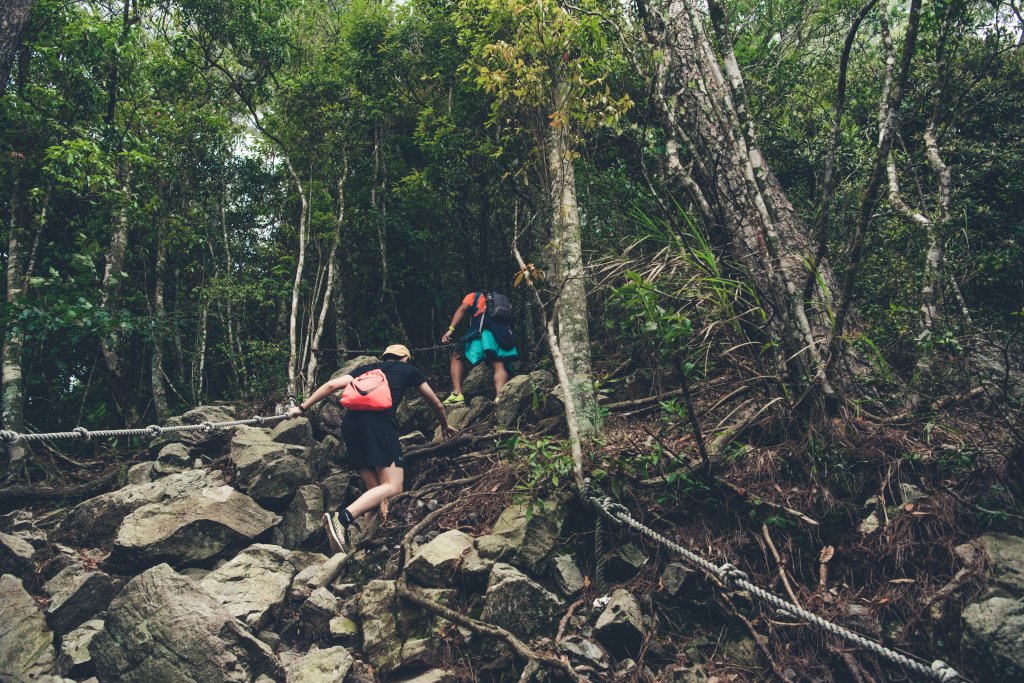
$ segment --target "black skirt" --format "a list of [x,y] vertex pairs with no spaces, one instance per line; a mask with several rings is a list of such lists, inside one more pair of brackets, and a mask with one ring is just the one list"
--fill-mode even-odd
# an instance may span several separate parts
[[387,467],[395,463],[399,467],[403,466],[402,449],[399,440],[394,416],[392,410],[374,411],[363,411],[349,410],[344,417],[341,428],[350,463],[358,470],[368,468]]

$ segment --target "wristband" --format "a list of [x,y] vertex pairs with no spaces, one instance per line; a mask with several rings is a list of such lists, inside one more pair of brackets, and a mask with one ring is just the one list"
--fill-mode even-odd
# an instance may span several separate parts
[[449,332],[454,332],[455,330],[456,329],[452,326],[450,326],[447,328]]

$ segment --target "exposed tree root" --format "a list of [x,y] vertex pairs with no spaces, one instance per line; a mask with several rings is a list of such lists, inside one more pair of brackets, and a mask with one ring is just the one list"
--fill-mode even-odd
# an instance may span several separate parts
[[0,510],[6,511],[20,507],[46,501],[65,499],[69,501],[75,501],[95,496],[107,491],[118,479],[118,468],[111,468],[95,478],[81,484],[59,487],[23,485],[13,485],[0,489]]

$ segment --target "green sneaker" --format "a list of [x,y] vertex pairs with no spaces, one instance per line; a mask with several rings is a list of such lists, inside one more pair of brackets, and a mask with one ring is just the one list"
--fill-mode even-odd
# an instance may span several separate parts
[[337,512],[332,513],[324,513],[322,521],[331,549],[335,553],[343,552],[345,547],[346,539],[345,529],[341,523]]
[[458,393],[459,394],[452,393],[444,400],[443,405],[450,405],[461,404],[465,402],[464,394]]

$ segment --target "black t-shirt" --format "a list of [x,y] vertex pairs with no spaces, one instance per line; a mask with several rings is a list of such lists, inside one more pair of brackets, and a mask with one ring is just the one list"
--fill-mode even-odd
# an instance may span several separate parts
[[406,362],[398,361],[383,361],[358,367],[350,373],[354,378],[374,369],[380,368],[386,376],[392,396],[392,412],[396,410],[404,395],[410,387],[416,387],[427,381],[424,373],[418,368]]

